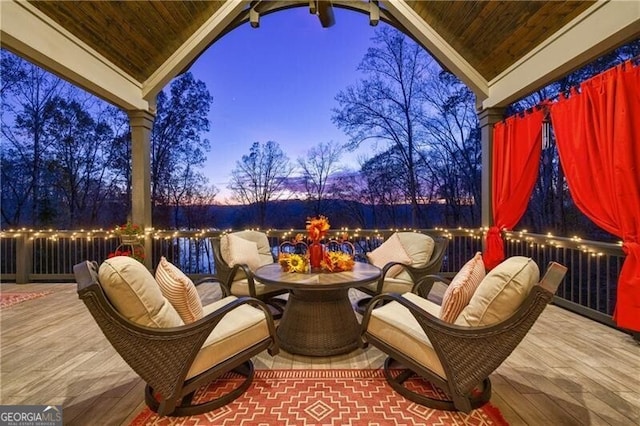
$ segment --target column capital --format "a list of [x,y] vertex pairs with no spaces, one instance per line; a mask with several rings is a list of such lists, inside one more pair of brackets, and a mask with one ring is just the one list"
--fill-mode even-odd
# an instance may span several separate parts
[[486,108],[481,110],[477,113],[479,121],[480,127],[485,127],[488,125],[492,125],[502,120],[504,117],[505,108]]
[[155,118],[155,114],[149,111],[145,110],[128,110],[127,113],[129,117],[131,127],[143,127],[149,130],[152,129]]

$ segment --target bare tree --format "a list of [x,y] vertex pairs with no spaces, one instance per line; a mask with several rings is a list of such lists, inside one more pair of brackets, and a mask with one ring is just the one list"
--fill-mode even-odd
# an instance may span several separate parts
[[[108,194],[109,167],[105,160],[110,143],[113,139],[112,131],[106,123],[96,122],[83,104],[77,100],[67,100],[59,97],[52,100],[52,119],[47,124],[45,131],[54,142],[51,145],[49,158],[47,162],[47,173],[50,178],[50,185],[46,186],[46,196],[59,205],[57,212],[61,217],[55,222],[59,225],[71,227],[86,226],[97,223],[99,214]],[[87,102],[93,103],[88,97]]]
[[269,141],[263,144],[254,142],[248,155],[243,155],[242,159],[236,162],[236,166],[232,172],[231,180],[228,187],[233,193],[238,201],[247,205],[254,205],[257,209],[259,225],[264,228],[267,209],[269,201],[278,199],[284,192],[284,183],[291,174],[293,170],[289,159],[275,141]]
[[347,148],[354,149],[367,140],[385,142],[397,150],[407,177],[407,191],[412,213],[412,226],[418,225],[419,207],[418,203],[419,185],[416,167],[418,150],[424,137],[419,118],[423,115],[422,106],[419,96],[430,71],[428,66],[434,61],[424,49],[391,27],[383,27],[376,31],[374,39],[376,46],[369,49],[358,69],[367,75],[367,79],[359,81],[356,86],[351,86],[337,95],[336,99],[340,105],[340,109],[334,109],[333,122],[351,137]]
[[470,225],[478,227],[480,218],[481,182],[481,145],[478,119],[475,108],[475,96],[466,86],[451,73],[434,69],[421,97],[425,100],[427,114],[422,118],[422,123],[426,130],[430,148],[422,152],[424,166],[430,171],[429,175],[436,183],[440,196],[446,200],[447,217],[452,216],[452,224],[459,225],[465,223],[465,212],[470,212]]
[[[335,184],[331,189],[331,194],[338,202],[336,210],[343,216],[341,223],[348,224],[352,222],[354,226],[361,228],[371,227],[367,220],[367,214],[365,206],[370,206],[373,219],[374,227],[376,227],[376,204],[374,196],[369,190],[368,184],[366,180],[360,172],[349,171],[340,173],[335,177]],[[350,220],[344,220],[345,215]]]
[[2,215],[4,221],[13,225],[22,224],[37,225],[40,220],[39,201],[42,196],[43,174],[48,146],[52,142],[43,129],[52,116],[51,100],[60,94],[67,85],[61,80],[38,67],[2,49],[1,63],[2,97]]
[[308,151],[307,156],[298,158],[298,163],[302,170],[302,176],[307,198],[307,200],[314,202],[314,214],[318,215],[322,213],[322,202],[326,195],[329,189],[328,187],[331,176],[340,170],[339,166],[339,162],[343,149],[340,145],[334,142],[321,143],[317,146],[312,148]]
[[202,138],[201,134],[209,130],[208,113],[212,99],[203,81],[195,80],[191,73],[186,73],[172,82],[168,93],[164,91],[160,92],[157,98],[157,113],[152,132],[152,199],[155,205],[170,205],[169,196],[169,186],[171,181],[180,180],[182,175],[187,168],[193,169],[202,166],[206,158],[204,154],[209,150],[209,141]]
[[377,210],[375,227],[381,226],[388,227],[396,227],[406,223],[407,218],[402,216],[402,208],[407,195],[406,193],[407,185],[407,175],[403,171],[401,160],[398,155],[394,155],[393,149],[374,156],[362,164],[361,169],[361,173],[366,182],[366,191],[368,198],[373,199]]

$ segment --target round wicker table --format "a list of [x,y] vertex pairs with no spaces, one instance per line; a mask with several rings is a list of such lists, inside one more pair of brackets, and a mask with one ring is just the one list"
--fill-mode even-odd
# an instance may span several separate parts
[[281,348],[290,353],[311,356],[329,356],[351,352],[360,346],[360,327],[348,296],[349,288],[362,286],[378,280],[382,274],[380,268],[357,261],[352,271],[329,273],[322,272],[302,273],[283,272],[277,263],[262,266],[255,271],[255,277],[262,283],[290,289],[289,298],[282,317],[278,325],[277,332]]

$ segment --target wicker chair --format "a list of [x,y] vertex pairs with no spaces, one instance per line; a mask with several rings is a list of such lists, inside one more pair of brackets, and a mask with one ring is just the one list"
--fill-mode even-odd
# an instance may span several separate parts
[[[199,414],[215,409],[229,403],[243,394],[252,382],[254,370],[251,358],[266,349],[274,356],[279,350],[275,335],[275,327],[268,309],[263,302],[250,298],[228,298],[228,303],[223,300],[208,305],[212,311],[199,320],[183,326],[167,328],[154,328],[141,325],[128,319],[118,311],[108,297],[98,277],[98,264],[87,261],[74,266],[74,273],[78,286],[78,294],[106,337],[118,353],[127,363],[147,384],[145,390],[145,402],[154,411],[161,415],[184,416]],[[221,323],[225,316],[237,309],[237,314],[243,315],[249,310],[264,313],[264,318],[259,321],[260,327],[266,326],[261,322],[266,320],[267,333],[249,336],[246,330],[232,328],[233,333],[222,342],[229,348],[228,340],[235,339],[243,349],[233,353],[233,349],[229,349],[230,355],[212,354],[206,351],[211,337],[218,339],[216,326],[228,327],[231,320]],[[244,376],[245,380],[234,389],[215,399],[195,404],[191,401],[196,390],[232,370]],[[220,358],[215,364],[212,359]]]
[[[523,302],[512,311],[505,312],[505,318],[498,323],[478,326],[462,326],[457,319],[458,325],[445,322],[437,317],[439,306],[414,294],[383,294],[375,297],[367,309],[362,324],[364,346],[370,343],[388,355],[384,363],[384,370],[387,381],[396,391],[411,401],[436,409],[468,412],[485,404],[491,397],[491,386],[489,375],[500,366],[521,341],[554,295],[566,272],[566,267],[552,262],[542,280],[533,286]],[[435,399],[410,389],[407,379],[417,375],[444,391],[449,399]]]
[[[375,283],[362,287],[357,289],[372,296],[386,293],[403,293],[411,291],[416,292],[423,297],[426,297],[434,283],[435,275],[440,271],[445,255],[449,240],[441,237],[433,238],[434,246],[431,256],[425,264],[419,265],[407,265],[396,262],[388,262],[382,269],[382,274],[380,279]],[[366,297],[357,301],[356,310],[360,313],[364,313],[367,306],[371,301],[373,297]],[[404,271],[400,276],[392,278],[388,276],[389,271],[398,264]],[[416,236],[420,237],[431,238],[428,236],[409,232],[404,233],[398,233],[399,237],[407,236],[415,238]]]
[[[230,290],[231,294],[238,296],[249,296],[263,301],[273,308],[272,313],[276,319],[280,318],[283,312],[286,301],[280,298],[275,298],[276,296],[289,293],[286,288],[279,288],[272,286],[268,286],[256,280],[253,273],[247,264],[237,264],[231,267],[224,258],[221,249],[221,242],[220,238],[212,238],[212,243],[216,275],[225,286]],[[257,245],[262,264],[272,263],[277,261],[271,251],[266,234],[258,231],[247,230],[233,233],[233,235],[255,242]]]

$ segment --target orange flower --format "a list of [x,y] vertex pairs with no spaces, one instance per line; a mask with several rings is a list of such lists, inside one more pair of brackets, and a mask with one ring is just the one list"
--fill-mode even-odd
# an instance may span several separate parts
[[309,237],[312,241],[317,242],[325,236],[330,227],[330,225],[327,217],[321,215],[321,216],[314,218],[307,218],[307,223],[306,227]]
[[325,251],[321,265],[323,269],[329,272],[334,272],[349,271],[354,268],[355,262],[352,256],[347,253],[339,252]]

